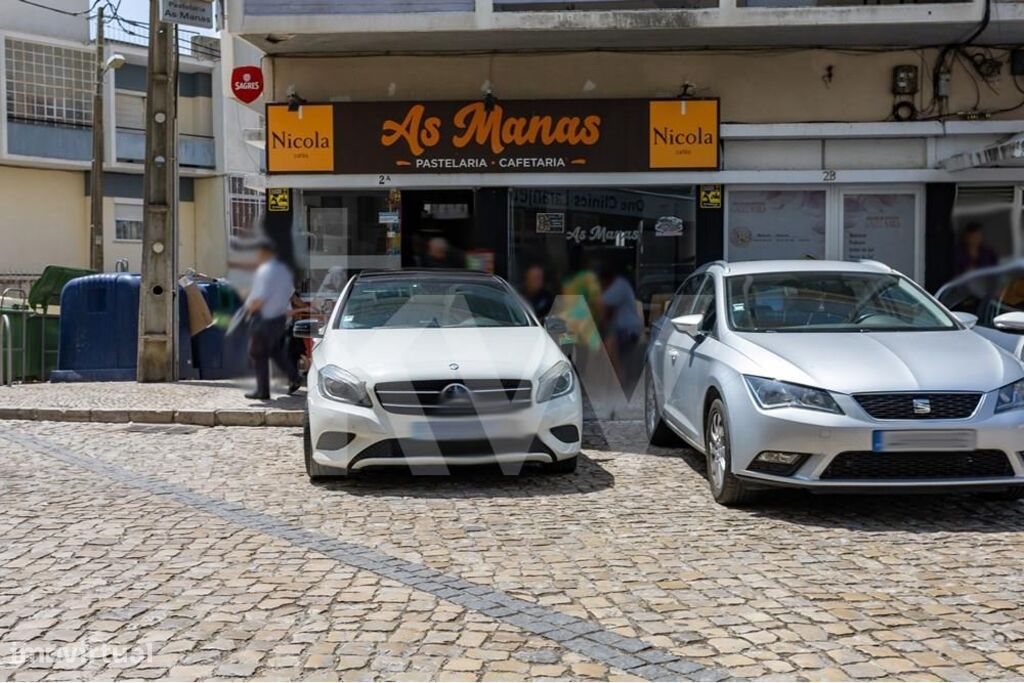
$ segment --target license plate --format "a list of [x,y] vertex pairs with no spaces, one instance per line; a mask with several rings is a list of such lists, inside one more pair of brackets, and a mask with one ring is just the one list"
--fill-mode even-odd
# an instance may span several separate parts
[[411,430],[413,438],[421,440],[473,440],[487,438],[482,425],[478,420],[445,420],[443,421],[414,423]]
[[977,435],[975,430],[894,430],[890,431],[873,431],[872,448],[874,452],[924,451],[964,451],[975,450],[977,445]]

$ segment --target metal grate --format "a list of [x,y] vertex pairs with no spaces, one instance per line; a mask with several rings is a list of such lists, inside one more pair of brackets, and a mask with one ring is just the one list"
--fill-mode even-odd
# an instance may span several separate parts
[[503,413],[526,408],[531,404],[531,382],[522,380],[447,380],[422,380],[407,382],[389,382],[377,384],[375,388],[377,397],[384,409],[391,413],[433,416],[450,416]]
[[979,393],[894,393],[892,394],[858,394],[853,397],[872,418],[880,420],[933,420],[966,419],[974,414],[983,395]]
[[835,480],[967,479],[975,479],[999,477],[1013,477],[1014,471],[1004,452],[996,450],[979,450],[967,452],[903,452],[899,453],[843,452],[834,458],[821,476],[822,479]]

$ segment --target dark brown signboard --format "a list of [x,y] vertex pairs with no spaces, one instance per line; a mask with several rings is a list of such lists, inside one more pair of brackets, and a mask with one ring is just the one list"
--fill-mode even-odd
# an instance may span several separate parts
[[717,99],[699,100],[569,100],[501,101],[489,106],[482,101],[460,102],[380,102],[307,104],[292,112],[282,103],[267,106],[268,173],[331,173],[336,174],[421,173],[623,172],[685,170],[717,170],[719,163],[719,109]]

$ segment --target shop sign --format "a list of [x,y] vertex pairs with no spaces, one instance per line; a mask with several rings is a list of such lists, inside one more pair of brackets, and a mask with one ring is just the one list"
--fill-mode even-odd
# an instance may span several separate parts
[[400,214],[396,211],[393,212],[389,211],[387,212],[378,212],[378,223],[383,225],[396,226],[400,224]]
[[540,234],[564,234],[565,230],[565,214],[553,212],[540,212],[536,214],[536,232]]
[[209,29],[214,28],[214,19],[213,0],[159,0],[160,21],[171,23]]
[[267,110],[267,167],[274,172],[309,173],[335,172],[335,113],[332,104],[304,105],[291,112],[287,106],[270,106]]
[[714,184],[716,185],[700,185],[700,207],[703,209],[722,209],[722,185]]
[[233,69],[231,79],[232,92],[238,100],[246,104],[250,104],[260,97],[263,91],[263,74],[260,66],[240,66]]
[[567,241],[577,244],[589,243],[610,244],[621,247],[625,247],[627,242],[637,242],[640,238],[640,230],[625,230],[609,228],[605,226],[595,225],[588,229],[580,226],[573,228],[566,236]]
[[290,210],[290,190],[286,188],[272,188],[267,190],[267,198],[268,210],[271,212],[286,212]]
[[583,100],[501,101],[489,107],[485,102],[357,102],[306,104],[291,112],[285,104],[267,105],[268,173],[376,174],[383,180],[395,173],[463,173],[626,172],[717,169],[719,165],[719,100],[677,100]]

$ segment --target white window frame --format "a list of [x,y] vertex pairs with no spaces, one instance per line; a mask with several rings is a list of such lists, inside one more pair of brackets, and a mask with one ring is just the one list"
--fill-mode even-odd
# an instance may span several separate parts
[[[255,205],[254,219],[258,220],[265,209],[265,192],[245,186],[246,174],[234,173],[224,175],[225,200],[225,232],[228,245],[234,237],[246,237],[244,233],[235,234],[234,229],[233,201],[236,197],[241,201]],[[235,192],[232,186],[232,180],[237,180],[243,185],[244,189],[255,194],[239,193]]]
[[[913,194],[915,198],[915,273],[905,273],[917,282],[923,282],[925,274],[925,187],[919,184],[801,184],[739,185],[726,185],[726,193],[723,209],[723,254],[729,259],[730,194],[734,191],[824,191],[826,202],[825,258],[831,260],[844,260],[843,209],[843,197],[848,194]],[[1024,187],[1018,187],[1019,199]]]
[[[95,85],[95,63],[93,54],[82,46],[14,34],[0,34],[0,49],[4,54],[2,77],[5,83],[3,105],[6,121],[14,117],[45,125],[60,125],[87,128],[93,124],[95,114],[92,110]],[[28,68],[25,64],[11,62],[7,53],[9,44],[16,51],[18,43],[37,48],[53,51],[63,50],[77,53],[81,57],[78,69],[58,61],[55,52],[51,52],[55,62],[49,66],[45,61],[31,62],[32,72],[25,71],[25,80],[14,74],[8,79],[7,69]],[[46,93],[42,100],[45,104],[52,98],[52,114],[45,111],[40,115],[25,111],[22,118],[17,111],[8,111],[11,104],[7,101],[12,92],[20,92],[20,84],[30,84]],[[59,73],[55,71],[47,83],[47,74],[38,72],[48,66],[62,69]],[[68,77],[78,75],[81,79]]]
[[[751,185],[736,185],[726,186],[723,208],[723,253],[727,261],[730,257],[730,246],[729,241],[731,194],[738,191],[825,191],[826,228],[825,243],[825,259],[837,258],[829,248],[832,241],[832,233],[835,229],[834,220],[831,209],[831,186],[820,184],[755,184]],[[799,258],[797,255],[792,258]]]
[[112,237],[112,242],[120,244],[142,244],[142,239],[134,239],[118,238],[117,233],[118,207],[125,206],[139,207],[140,211],[144,206],[143,200],[127,198],[116,198],[114,202],[114,210],[113,214],[114,222]]
[[[146,93],[133,90],[115,88],[114,93],[114,104],[113,108],[114,128],[134,131],[139,132],[144,132],[145,128],[146,110]],[[142,113],[141,118],[142,128],[128,127],[121,119],[119,110],[117,106],[118,96],[131,97],[142,101]]]
[[924,283],[926,262],[925,253],[925,188],[920,185],[841,185],[834,188],[836,195],[835,200],[829,199],[829,206],[836,214],[834,221],[836,231],[833,237],[835,241],[835,256],[829,256],[844,261],[846,257],[843,252],[845,244],[843,212],[845,195],[913,195],[915,200],[914,239],[914,273],[903,273],[918,282]]

